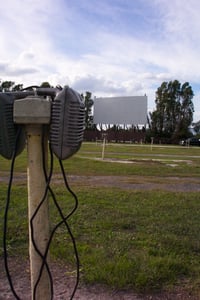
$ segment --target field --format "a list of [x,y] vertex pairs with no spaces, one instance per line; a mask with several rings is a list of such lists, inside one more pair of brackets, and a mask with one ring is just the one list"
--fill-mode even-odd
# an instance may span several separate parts
[[[131,290],[138,293],[159,293],[163,292],[172,293],[177,290],[198,297],[200,293],[200,207],[199,195],[200,185],[199,179],[200,173],[200,148],[175,146],[127,144],[106,144],[103,160],[102,155],[103,147],[101,143],[84,143],[79,152],[70,159],[63,162],[70,187],[78,197],[79,205],[75,213],[69,218],[68,222],[76,240],[80,261],[80,269],[81,281],[85,284],[102,284],[116,290]],[[28,230],[27,207],[26,168],[26,150],[16,160],[10,207],[8,217],[8,250],[11,257],[28,257]],[[61,225],[56,231],[51,244],[50,249],[52,260],[61,262],[69,267],[69,274],[75,274],[76,266],[72,242],[65,226]],[[65,216],[74,208],[74,198],[65,188],[58,163],[55,159],[51,186]],[[10,165],[10,161],[0,158],[0,235],[2,240],[4,215]],[[61,220],[51,195],[49,196],[51,229]],[[0,244],[0,256],[3,257],[2,241]]]

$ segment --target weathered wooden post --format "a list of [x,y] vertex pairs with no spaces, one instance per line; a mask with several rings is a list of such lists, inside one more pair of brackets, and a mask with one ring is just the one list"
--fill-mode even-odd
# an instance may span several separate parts
[[[46,162],[43,162],[42,139],[43,134],[42,129],[43,124],[49,124],[51,115],[51,102],[45,99],[34,96],[33,96],[15,101],[13,114],[15,123],[26,125],[28,159],[27,166],[28,188],[28,206],[29,228],[29,246],[30,266],[32,299],[41,300],[47,300],[51,299],[50,283],[47,270],[44,266],[40,280],[37,287],[35,297],[34,296],[34,288],[38,279],[40,270],[43,262],[41,257],[36,250],[33,244],[32,235],[33,235],[34,242],[41,254],[44,255],[49,238],[49,224],[48,201],[47,194],[45,198],[46,187],[46,181],[43,167]],[[46,135],[44,138],[44,146],[46,153],[46,159],[47,157],[47,144],[48,140]],[[35,216],[34,215],[38,206],[43,198],[44,200],[40,208]],[[33,222],[33,233],[30,224],[31,218]]]

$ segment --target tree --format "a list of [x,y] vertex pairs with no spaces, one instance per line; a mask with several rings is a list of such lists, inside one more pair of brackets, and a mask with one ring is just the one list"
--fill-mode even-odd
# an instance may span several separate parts
[[93,120],[92,109],[94,102],[91,97],[92,97],[92,93],[87,91],[86,91],[85,95],[81,95],[84,100],[85,106],[85,125],[86,129],[92,128],[93,126]]
[[11,81],[4,81],[0,83],[0,91],[7,92],[14,91],[18,91],[22,89],[23,88],[23,84],[16,84],[15,86],[15,82]]
[[156,97],[155,101],[156,105],[156,109],[150,114],[150,124],[151,134],[156,137],[162,138],[163,137],[171,139],[171,141],[175,141],[181,138],[184,138],[188,136],[188,128],[191,124],[193,119],[193,115],[194,109],[192,99],[194,95],[191,87],[188,82],[182,84],[177,80],[167,82],[163,82],[156,92]]
[[40,87],[45,88],[50,88],[52,86],[48,83],[50,82],[42,82],[40,86]]
[[18,85],[14,85],[12,89],[12,91],[21,91],[19,90],[23,89],[23,84],[16,84]]
[[5,81],[1,82],[1,85],[0,90],[5,92],[10,91],[11,91],[15,83],[16,82],[10,81]]

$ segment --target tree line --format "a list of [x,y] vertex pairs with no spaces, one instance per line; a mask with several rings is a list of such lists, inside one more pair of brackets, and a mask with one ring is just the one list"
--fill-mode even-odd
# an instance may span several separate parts
[[[154,111],[149,113],[147,117],[148,125],[147,136],[152,137],[156,139],[167,139],[171,142],[174,142],[180,139],[184,139],[190,137],[191,133],[189,130],[193,120],[194,107],[193,102],[194,93],[191,86],[188,81],[182,84],[177,80],[173,80],[175,81],[164,82],[157,89],[155,95],[155,107]],[[94,103],[92,99],[92,93],[86,90],[85,94],[81,94],[85,104],[85,125],[86,129],[93,129],[97,127],[93,123],[93,117],[92,108]],[[23,84],[16,84],[12,81],[4,81],[0,83],[0,91],[17,91],[23,89]],[[194,129],[198,134],[200,131],[200,121],[196,123],[193,123]],[[43,82],[39,87],[53,87],[47,82]]]
[[182,84],[177,80],[173,80],[175,81],[163,82],[156,92],[155,103],[156,106],[154,111],[149,114],[148,124],[151,135],[156,138],[163,138],[170,139],[171,142],[186,138],[191,135],[189,128],[191,125],[193,120],[194,106],[192,101],[194,94],[192,88],[188,82]]

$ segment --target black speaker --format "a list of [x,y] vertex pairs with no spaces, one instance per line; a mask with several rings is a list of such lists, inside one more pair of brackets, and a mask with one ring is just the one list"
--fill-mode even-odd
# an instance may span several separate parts
[[[13,121],[13,110],[14,98],[12,95],[8,95],[5,93],[0,93],[0,155],[7,159],[11,159],[13,155],[15,150],[16,150],[16,155],[18,155],[24,149],[25,145],[25,133],[23,129],[18,126],[20,125],[15,125]],[[16,142],[17,134],[19,133],[17,145]]]
[[61,92],[59,92],[52,103],[51,119],[50,130],[50,140],[51,148],[53,152],[59,159],[63,160],[68,158],[78,151],[81,145],[83,138],[84,129],[85,121],[85,108],[82,97],[75,91],[73,89],[66,86]]

